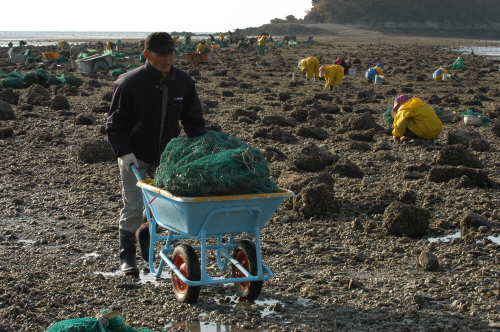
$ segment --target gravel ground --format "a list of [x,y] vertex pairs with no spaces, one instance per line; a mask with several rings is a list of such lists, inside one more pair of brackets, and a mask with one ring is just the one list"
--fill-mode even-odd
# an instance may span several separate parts
[[[138,280],[119,273],[117,215],[122,205],[117,165],[106,142],[103,130],[114,78],[109,71],[82,75],[67,66],[46,65],[45,69],[55,75],[70,74],[83,79],[81,87],[58,86],[0,90],[0,189],[0,331],[33,332],[44,331],[54,322],[81,317],[93,317],[104,309],[118,310],[131,326],[155,330],[199,330],[205,325],[235,331],[500,331],[499,235],[500,131],[496,123],[500,115],[499,62],[465,55],[466,70],[452,70],[452,82],[433,82],[431,73],[441,65],[453,63],[458,54],[440,46],[453,42],[448,39],[383,35],[373,31],[338,30],[333,36],[316,37],[317,43],[300,43],[295,47],[269,45],[265,55],[257,55],[254,48],[243,52],[226,47],[213,53],[214,63],[186,64],[181,53],[176,63],[196,80],[209,128],[233,135],[262,150],[270,166],[270,175],[280,186],[294,191],[296,196],[285,201],[261,231],[263,261],[276,275],[266,283],[256,303],[239,302],[233,285],[203,286],[197,304],[183,304],[175,300],[168,274],[157,280],[148,276],[147,264],[139,262],[145,273]],[[400,93],[408,93],[441,110],[455,112],[454,119],[445,123],[443,133],[433,142],[414,141],[397,144],[391,141],[391,125],[383,122],[382,114]],[[323,81],[292,80],[293,72],[298,78],[297,60],[310,56],[319,56],[322,64],[333,63],[338,56],[347,59],[358,72],[345,78],[346,92],[324,91]],[[492,126],[473,127],[460,125],[460,114],[470,109],[490,119]],[[386,65],[383,85],[368,84],[361,74],[380,61]],[[135,43],[124,43],[126,58],[118,58],[119,64],[140,64],[137,58],[129,57],[140,53]],[[12,64],[2,60],[0,70],[26,73],[37,68],[38,64]],[[32,48],[39,60],[47,48]],[[447,235],[456,235],[449,241],[429,241]],[[1,59],[6,59],[6,50],[0,50]]]

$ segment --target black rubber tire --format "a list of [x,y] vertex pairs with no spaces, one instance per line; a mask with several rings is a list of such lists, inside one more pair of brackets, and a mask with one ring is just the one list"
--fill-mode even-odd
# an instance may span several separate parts
[[[186,244],[179,244],[175,249],[172,256],[172,260],[174,264],[188,280],[199,281],[201,277],[201,268],[195,250],[190,246]],[[174,295],[179,302],[188,303],[195,303],[199,296],[200,290],[200,286],[190,286],[186,284],[174,273],[172,273],[172,283]]]
[[[258,274],[257,267],[256,248],[252,241],[245,239],[239,241],[235,248],[233,250],[232,256],[246,269],[254,276]],[[263,280],[259,281],[235,283],[234,284],[239,295],[242,300],[252,301],[260,295],[263,285]],[[245,277],[233,264],[232,271],[233,277]]]

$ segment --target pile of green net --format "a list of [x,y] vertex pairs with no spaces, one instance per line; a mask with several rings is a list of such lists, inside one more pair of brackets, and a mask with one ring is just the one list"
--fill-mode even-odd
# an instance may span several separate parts
[[34,84],[39,84],[46,88],[47,88],[53,85],[67,84],[78,87],[83,83],[82,79],[70,74],[64,74],[59,77],[43,69],[39,68],[24,74],[17,70],[7,74],[3,71],[0,71],[0,83],[3,88],[9,88],[20,89],[29,87]]
[[269,167],[260,150],[244,143],[240,138],[223,133],[212,131],[204,135],[192,138],[176,138],[171,140],[162,154],[152,185],[166,190],[176,196],[198,197],[253,194],[270,193],[278,193],[279,189],[276,183],[269,178]]
[[483,125],[481,126],[486,127],[491,126],[491,120],[489,117],[481,116],[483,115],[479,112],[474,112],[474,111],[470,109],[466,111],[461,113],[459,117],[463,119],[460,122],[460,124],[466,126],[464,119],[463,120],[464,116],[474,116],[483,120]]
[[154,332],[154,330],[134,328],[125,322],[125,319],[119,316],[119,313],[112,312],[110,316],[106,319],[100,318],[79,318],[62,321],[56,323],[44,332]]

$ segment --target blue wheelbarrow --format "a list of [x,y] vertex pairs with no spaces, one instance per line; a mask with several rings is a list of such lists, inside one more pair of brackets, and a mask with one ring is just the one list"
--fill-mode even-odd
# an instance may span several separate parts
[[[196,302],[199,296],[201,286],[226,283],[233,283],[241,300],[254,301],[260,294],[264,281],[273,278],[273,272],[262,262],[261,251],[260,230],[267,222],[285,198],[295,196],[292,191],[281,189],[279,193],[201,197],[183,197],[175,196],[164,190],[151,185],[151,179],[143,180],[134,165],[130,166],[138,180],[137,184],[142,190],[146,215],[149,227],[149,251],[148,260],[151,274],[156,277],[160,277],[166,264],[172,272],[172,284],[174,295],[178,301],[188,303]],[[231,277],[209,276],[207,265],[215,260],[220,271],[226,270],[231,262]],[[197,245],[193,246],[182,242],[173,247],[172,241],[192,239]],[[246,233],[254,238],[255,243],[247,239],[235,240],[236,235]],[[157,235],[157,227],[167,229],[167,235]],[[159,241],[161,248],[156,256],[155,245]],[[216,252],[216,256],[210,260],[209,252]],[[201,263],[198,258],[197,252],[199,252]],[[160,261],[155,263],[155,257]]]

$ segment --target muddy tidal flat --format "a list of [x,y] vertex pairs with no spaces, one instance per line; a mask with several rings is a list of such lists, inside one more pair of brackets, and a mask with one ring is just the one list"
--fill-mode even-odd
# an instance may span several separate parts
[[[209,129],[240,137],[248,144],[261,149],[269,165],[271,178],[284,188],[294,191],[295,197],[286,199],[261,230],[262,260],[274,273],[255,303],[240,302],[232,283],[203,287],[195,304],[180,303],[174,297],[168,268],[160,279],[151,277],[146,263],[140,258],[141,278],[121,275],[118,260],[118,213],[122,206],[118,166],[107,144],[104,130],[113,84],[119,74],[140,64],[138,42],[125,41],[115,69],[79,74],[72,65],[43,62],[42,53],[57,51],[52,47],[32,47],[36,61],[22,64],[7,62],[7,48],[0,49],[0,72],[25,74],[41,69],[58,77],[71,75],[82,80],[79,86],[68,84],[50,85],[43,79],[21,88],[0,87],[0,332],[42,332],[58,321],[95,316],[105,309],[118,311],[132,327],[157,331],[201,331],[203,326],[236,331],[500,331],[500,88],[499,61],[465,54],[466,69],[451,69],[451,82],[432,81],[432,74],[439,66],[452,64],[459,55],[451,48],[460,41],[441,37],[390,35],[368,30],[335,30],[331,36],[314,37],[315,43],[305,43],[307,35],[299,36],[297,46],[278,45],[276,40],[268,44],[265,54],[258,54],[254,46],[239,51],[234,44],[214,50],[212,63],[186,63],[184,53],[176,54],[176,65],[195,79]],[[392,124],[384,122],[383,114],[397,96],[404,93],[420,98],[427,105],[453,114],[443,124],[443,133],[433,141],[393,142],[391,134]],[[319,57],[322,64],[333,64],[338,56],[350,63],[357,73],[344,79],[345,92],[324,90],[324,81],[303,79],[297,67],[297,60],[311,56]],[[368,83],[363,72],[378,63],[385,63],[383,84]],[[481,114],[489,126],[463,126],[461,114],[469,111]]]

